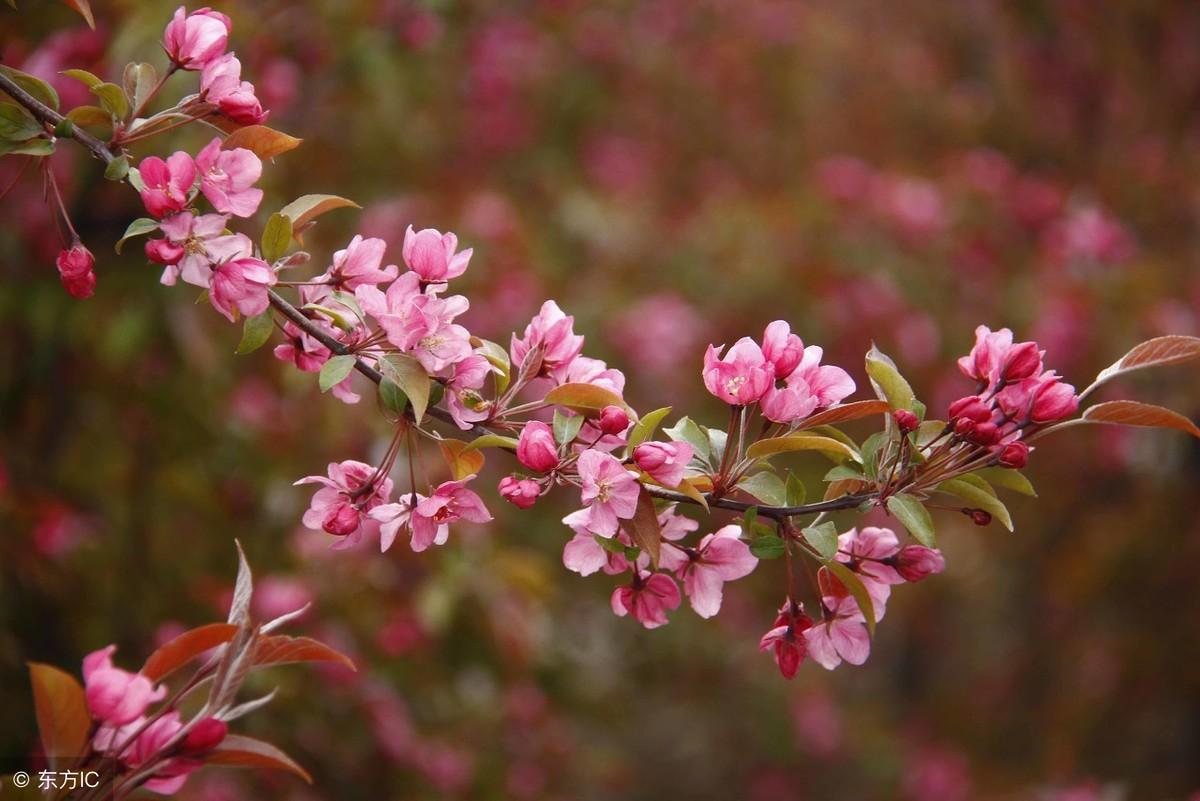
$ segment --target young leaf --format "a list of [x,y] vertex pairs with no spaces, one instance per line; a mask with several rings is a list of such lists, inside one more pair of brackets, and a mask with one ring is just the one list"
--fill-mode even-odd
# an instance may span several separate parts
[[273,316],[269,309],[261,314],[245,318],[242,337],[236,349],[235,354],[244,355],[255,351],[268,341],[274,329]]
[[1179,364],[1200,359],[1200,338],[1181,335],[1169,335],[1151,339],[1136,346],[1114,364],[1100,372],[1089,391],[1115,377],[1134,370],[1152,367]]
[[310,785],[313,779],[303,768],[277,747],[263,741],[243,735],[229,734],[212,751],[204,756],[205,764],[235,767],[262,767],[285,770],[297,775]]
[[978,508],[987,512],[1008,530],[1013,532],[1013,523],[1007,507],[994,495],[979,488],[976,484],[966,481],[959,478],[946,480],[937,485],[937,491],[948,493],[964,500],[970,508]]
[[327,391],[350,375],[354,368],[357,361],[356,357],[348,354],[331,357],[321,368],[318,381],[321,392]]
[[873,344],[866,356],[866,371],[879,398],[888,402],[893,409],[913,410],[915,398],[912,388],[900,373],[892,360]]
[[764,471],[742,478],[736,486],[769,506],[781,506],[786,505],[786,488],[783,481],[774,473],[768,471]]
[[[301,144],[303,140],[262,125],[249,125],[233,131],[222,144],[222,149],[227,150],[241,148],[250,150],[261,159],[269,159],[296,148]],[[347,200],[347,205],[354,205]]]
[[675,489],[700,505],[708,512],[709,506],[707,500],[698,486],[697,487],[698,478],[684,478]]
[[517,439],[496,434],[486,434],[478,437],[470,442],[466,447],[463,452],[491,447],[502,448],[510,450],[515,450],[518,444]]
[[282,257],[287,251],[292,238],[292,224],[289,217],[280,213],[275,213],[268,220],[263,231],[261,248],[263,259],[269,263],[273,263]]
[[565,383],[549,391],[544,398],[546,403],[557,405],[591,416],[596,416],[606,407],[612,405],[618,406],[633,415],[633,411],[620,396],[610,390],[593,384],[575,383]]
[[857,575],[837,560],[826,561],[825,566],[847,589],[858,605],[860,610],[863,614],[865,624],[871,637],[875,636],[875,615],[873,603],[869,594]]
[[59,74],[69,77],[81,82],[89,89],[103,82],[103,79],[86,70],[80,69],[61,70]]
[[1127,400],[1119,400],[1097,404],[1085,410],[1081,419],[1091,423],[1104,423],[1131,426],[1166,428],[1179,430],[1200,438],[1200,430],[1193,421],[1184,416],[1164,407]]
[[809,428],[819,425],[825,425],[853,420],[877,414],[886,414],[892,410],[890,406],[885,400],[863,400],[832,407],[809,417],[802,421],[800,425],[801,429]]
[[380,361],[381,372],[397,385],[406,396],[412,408],[415,423],[420,424],[429,405],[431,386],[431,379],[423,367],[412,357],[400,354],[393,354]]
[[786,544],[784,540],[775,534],[757,537],[750,542],[749,549],[752,555],[761,560],[766,560],[778,558],[784,555],[786,551]]
[[831,438],[812,434],[792,434],[785,436],[761,440],[751,444],[745,454],[751,458],[765,457],[780,453],[815,450],[832,457],[836,462],[849,458],[857,460],[858,456],[853,449],[843,443]]
[[886,504],[890,513],[897,517],[913,537],[922,544],[930,548],[937,548],[932,519],[928,511],[918,499],[905,493],[899,493],[888,498]]
[[658,426],[670,411],[672,407],[662,407],[646,414],[637,422],[631,430],[627,439],[629,451],[652,437]]
[[106,111],[99,107],[90,105],[83,105],[72,109],[66,114],[66,118],[70,120],[78,126],[101,126],[110,127],[112,123],[111,117]]
[[470,341],[477,351],[487,359],[498,372],[494,372],[496,390],[497,394],[502,394],[508,387],[511,377],[511,361],[507,352],[503,347],[494,342],[476,337],[472,337]]
[[91,718],[86,703],[84,690],[73,676],[50,665],[30,661],[27,665],[30,673],[36,717],[44,753],[49,757],[73,758],[83,754],[91,724]]
[[22,142],[13,142],[0,139],[0,156],[9,154],[20,155],[27,155],[37,157],[46,157],[53,154],[55,150],[55,143],[49,139],[41,138],[37,138]]
[[993,497],[997,496],[995,489],[982,477],[978,475],[969,473],[957,476],[956,479],[970,484],[974,486],[978,489],[985,492]]
[[791,506],[799,506],[804,504],[807,497],[807,491],[805,486],[801,480],[793,473],[789,470],[785,484],[785,493],[786,505]]
[[12,103],[0,102],[0,139],[17,142],[26,141],[34,137],[43,135],[45,131],[43,125],[31,116],[21,107]]
[[711,448],[709,439],[700,426],[686,416],[680,418],[673,427],[663,429],[664,433],[673,441],[684,441],[691,445],[695,453],[702,461],[710,461]]
[[137,218],[130,223],[122,237],[118,241],[115,246],[115,252],[120,255],[123,245],[127,240],[133,237],[147,234],[158,229],[159,224],[158,221],[150,218]]
[[253,667],[259,667],[291,663],[316,662],[331,662],[340,664],[355,672],[357,669],[352,660],[347,656],[327,645],[309,637],[294,637],[286,635],[272,635],[270,636],[259,636],[254,646]]
[[482,452],[478,450],[466,451],[466,443],[455,439],[444,439],[438,443],[443,456],[454,480],[459,480],[478,473],[482,468],[485,460]]
[[575,440],[586,418],[582,414],[568,415],[556,409],[552,419],[552,430],[556,442],[565,445]]
[[317,217],[335,209],[348,207],[361,208],[357,203],[335,195],[311,194],[299,197],[279,211],[291,219],[293,228],[293,235],[298,241],[302,241],[299,236],[300,230]]
[[129,173],[130,165],[127,155],[120,155],[107,164],[104,171],[104,176],[106,180],[117,182],[124,180]]
[[1025,475],[1014,469],[998,467],[987,467],[974,472],[975,474],[983,478],[991,484],[1032,497],[1037,497],[1037,493],[1029,480]]
[[231,623],[214,623],[198,627],[182,633],[160,647],[147,659],[139,672],[154,682],[160,681],[198,656],[215,647],[230,641],[237,634],[238,626]]
[[629,532],[634,543],[642,549],[650,558],[652,567],[657,568],[659,559],[662,534],[653,500],[644,485],[639,489],[639,496],[633,518],[626,523],[626,528]]
[[801,532],[807,542],[816,550],[823,560],[828,561],[834,559],[838,551],[838,533],[836,524],[830,521],[818,525],[805,528]]
[[124,119],[129,112],[128,101],[122,88],[113,83],[103,82],[90,88],[91,92],[98,97],[101,106],[115,118],[119,120]]
[[53,87],[45,81],[32,75],[4,65],[0,65],[0,72],[6,76],[26,92],[45,105],[55,110],[59,108],[60,101],[57,93]]
[[123,86],[126,97],[128,98],[134,109],[140,109],[152,90],[157,85],[158,77],[155,67],[149,63],[130,62],[125,68],[123,75]]
[[378,385],[379,398],[385,410],[391,413],[397,419],[404,414],[407,404],[407,398],[397,385],[389,379],[385,378]]
[[865,477],[861,470],[855,466],[845,464],[841,464],[834,467],[824,475],[823,480],[828,482],[851,479],[849,480],[863,481]]
[[253,593],[253,575],[239,540],[234,539],[238,555],[238,568],[233,596],[231,602],[227,622],[240,626],[244,626],[249,622],[250,616],[249,611]]

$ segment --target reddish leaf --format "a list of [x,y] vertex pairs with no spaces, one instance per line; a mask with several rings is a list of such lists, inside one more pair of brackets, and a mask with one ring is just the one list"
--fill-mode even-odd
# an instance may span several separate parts
[[227,150],[237,148],[249,149],[262,159],[269,159],[298,147],[303,140],[262,125],[251,125],[234,130],[224,141],[221,148]]
[[662,535],[653,501],[645,486],[641,486],[638,500],[633,519],[626,523],[626,527],[632,537],[634,543],[649,555],[652,566],[657,567],[659,558]]
[[327,645],[311,638],[281,635],[260,636],[257,642],[253,665],[258,666],[317,661],[338,663],[352,670],[356,670],[355,665],[348,657]]
[[140,672],[154,682],[159,681],[201,654],[232,639],[238,629],[236,625],[225,623],[215,623],[194,628],[179,635],[159,648],[147,659]]
[[73,676],[53,666],[30,662],[29,667],[37,721],[44,752],[49,757],[73,758],[79,756],[85,747],[92,722],[87,708],[84,689]]
[[1117,424],[1131,426],[1168,428],[1183,431],[1200,438],[1200,430],[1192,420],[1169,409],[1149,404],[1126,400],[1120,400],[1098,404],[1088,408],[1081,417],[1088,422]]
[[237,767],[264,767],[289,771],[303,779],[307,783],[312,784],[312,777],[298,764],[282,751],[269,743],[243,735],[230,734],[211,752],[203,758],[207,764]]
[[454,479],[460,480],[470,475],[476,474],[482,469],[485,459],[484,454],[478,450],[466,450],[468,444],[459,440],[447,439],[439,442],[440,449]]
[[63,0],[64,4],[81,15],[91,30],[95,30],[95,24],[93,15],[90,6],[89,0]]
[[238,554],[238,571],[236,579],[234,592],[227,621],[229,623],[241,625],[247,622],[249,618],[249,608],[253,593],[253,579],[251,570],[239,541],[235,539],[235,544]]
[[546,394],[544,399],[546,403],[558,405],[591,416],[597,416],[605,407],[613,405],[628,411],[633,418],[637,416],[620,396],[613,392],[597,385],[580,383],[567,383],[556,387]]
[[891,409],[890,405],[884,400],[864,400],[833,407],[813,415],[802,422],[800,428],[806,428],[821,425],[843,422],[877,414],[887,414]]
[[1178,364],[1200,359],[1200,338],[1181,335],[1169,335],[1151,339],[1136,346],[1117,362],[1101,373],[1100,378],[1106,379],[1114,375],[1141,368]]

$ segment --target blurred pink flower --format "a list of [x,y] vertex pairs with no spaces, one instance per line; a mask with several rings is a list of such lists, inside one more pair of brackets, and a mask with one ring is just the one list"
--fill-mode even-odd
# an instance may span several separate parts
[[128,724],[141,716],[149,704],[165,698],[166,687],[156,686],[149,679],[139,673],[133,673],[114,667],[111,656],[116,651],[116,645],[110,645],[87,655],[83,661],[83,673],[87,705],[92,717],[101,723],[117,726]]

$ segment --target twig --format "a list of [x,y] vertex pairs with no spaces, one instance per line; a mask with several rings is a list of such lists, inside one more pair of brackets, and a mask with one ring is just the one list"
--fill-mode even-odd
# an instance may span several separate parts
[[[6,75],[0,72],[0,88],[26,109],[39,121],[52,127],[57,127],[65,118],[64,116],[32,96]],[[75,125],[70,135],[106,165],[118,157],[100,140]]]

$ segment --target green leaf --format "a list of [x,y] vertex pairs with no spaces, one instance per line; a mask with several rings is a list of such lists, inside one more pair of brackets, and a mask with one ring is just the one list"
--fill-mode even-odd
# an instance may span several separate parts
[[385,409],[395,415],[397,419],[404,414],[407,404],[407,398],[397,385],[385,377],[379,384],[379,398]]
[[651,438],[658,426],[670,411],[672,407],[665,407],[646,413],[634,426],[627,437],[628,447],[630,453],[638,445]]
[[996,498],[995,489],[982,477],[974,474],[963,474],[956,477],[956,479],[970,484]]
[[139,193],[145,190],[145,184],[141,177],[139,169],[135,167],[130,167],[128,177],[128,183]]
[[838,578],[847,589],[855,600],[864,616],[866,626],[871,637],[875,636],[875,616],[873,603],[868,592],[857,575],[835,559],[825,563],[826,567]]
[[261,247],[263,259],[272,264],[282,257],[287,251],[292,238],[292,222],[286,214],[276,213],[270,217],[263,230]]
[[886,504],[887,508],[906,528],[917,541],[930,548],[936,548],[936,539],[932,519],[928,511],[918,499],[905,493],[899,493],[888,498]]
[[691,445],[696,455],[703,461],[709,461],[711,452],[709,439],[700,426],[688,417],[684,416],[679,419],[673,427],[663,429],[664,433],[673,441],[684,441]]
[[120,254],[124,244],[128,239],[138,236],[147,234],[158,229],[159,225],[158,221],[150,218],[137,218],[130,223],[122,237],[118,241],[115,246],[115,253]]
[[321,392],[326,392],[349,376],[354,369],[357,361],[355,356],[347,354],[334,356],[324,363],[320,371],[318,381]]
[[503,394],[508,387],[511,377],[511,362],[507,351],[497,343],[476,337],[472,337],[471,342],[478,353],[486,358],[498,372],[493,373],[497,395]]
[[898,370],[893,360],[872,344],[871,350],[866,354],[866,371],[879,398],[887,401],[893,409],[914,410],[915,396],[911,387]]
[[830,520],[817,526],[812,526],[802,529],[802,534],[807,542],[818,552],[823,560],[828,561],[834,559],[838,551],[838,533],[836,524]]
[[129,112],[128,101],[122,88],[113,83],[103,82],[90,88],[91,92],[97,96],[102,107],[118,120],[123,119]]
[[0,102],[0,139],[8,140],[16,142],[25,141],[34,137],[43,135],[45,131],[44,127],[23,108],[13,103]]
[[570,443],[576,438],[586,418],[582,414],[568,415],[556,409],[552,421],[552,429],[556,442],[564,445]]
[[753,556],[761,560],[777,559],[786,553],[786,542],[777,535],[770,535],[757,537],[749,544],[749,549]]
[[597,535],[593,535],[595,542],[603,549],[609,552],[618,554],[625,555],[626,547],[622,542],[615,537],[604,537]]
[[107,164],[104,173],[104,177],[108,180],[118,182],[124,180],[128,173],[130,168],[128,157],[124,155],[120,155]]
[[824,475],[823,480],[829,482],[840,480],[864,480],[865,476],[861,470],[854,466],[844,464],[835,466]]
[[61,70],[59,74],[69,77],[81,82],[89,89],[99,84],[103,83],[103,80],[89,71],[81,69],[69,69]]
[[48,139],[39,138],[23,142],[13,142],[0,140],[0,155],[12,154],[17,155],[28,155],[36,157],[45,157],[54,153],[55,143]]
[[945,480],[936,486],[936,490],[942,492],[953,495],[965,501],[969,508],[978,508],[987,512],[1008,530],[1013,532],[1013,525],[1010,513],[1005,505],[993,495],[981,489],[973,483],[964,481],[960,478]]
[[816,450],[839,461],[858,458],[858,454],[850,447],[835,439],[818,435],[802,433],[760,440],[752,444],[746,451],[746,455],[751,458],[761,458],[781,453]]
[[807,497],[807,491],[805,486],[801,480],[789,470],[785,484],[785,493],[786,505],[791,506],[799,506],[804,504]]
[[769,506],[786,506],[786,488],[783,481],[774,473],[768,471],[764,471],[742,478],[736,486]]
[[546,403],[561,406],[591,416],[598,416],[601,411],[608,406],[616,406],[625,410],[632,416],[636,416],[631,409],[619,395],[603,387],[591,384],[579,383],[567,383],[558,386],[548,392],[544,398]]
[[66,118],[74,122],[77,126],[106,127],[111,127],[112,123],[111,115],[100,107],[91,105],[83,105],[72,109],[66,114]]
[[515,450],[518,444],[518,439],[495,434],[486,434],[478,437],[469,443],[466,447],[463,452],[478,449],[493,447]]
[[758,511],[757,506],[750,506],[743,512],[742,527],[747,532],[751,531],[757,519],[757,515]]
[[59,107],[60,101],[57,93],[50,84],[34,76],[7,66],[0,65],[0,72],[6,76],[33,97],[56,111]]
[[887,431],[881,431],[873,434],[866,439],[861,446],[861,457],[863,461],[864,471],[866,475],[872,478],[877,477],[879,457],[879,452],[882,446],[887,440]]
[[298,198],[285,206],[280,212],[292,221],[293,235],[299,242],[301,230],[317,217],[335,209],[348,207],[361,208],[358,204],[340,196],[320,194],[310,194]]
[[987,467],[974,472],[995,486],[1011,490],[1032,497],[1037,497],[1037,493],[1029,479],[1019,471],[1014,469],[998,467]]
[[428,374],[416,359],[406,355],[393,354],[386,357],[380,363],[381,372],[395,383],[406,395],[412,407],[414,422],[419,425],[423,418],[429,403],[431,386],[431,380]]
[[132,62],[126,65],[123,75],[123,84],[124,92],[134,109],[140,109],[158,82],[157,70],[152,64]]
[[240,342],[236,349],[235,354],[244,355],[255,351],[268,341],[274,328],[272,313],[268,310],[258,315],[245,318],[242,337]]

